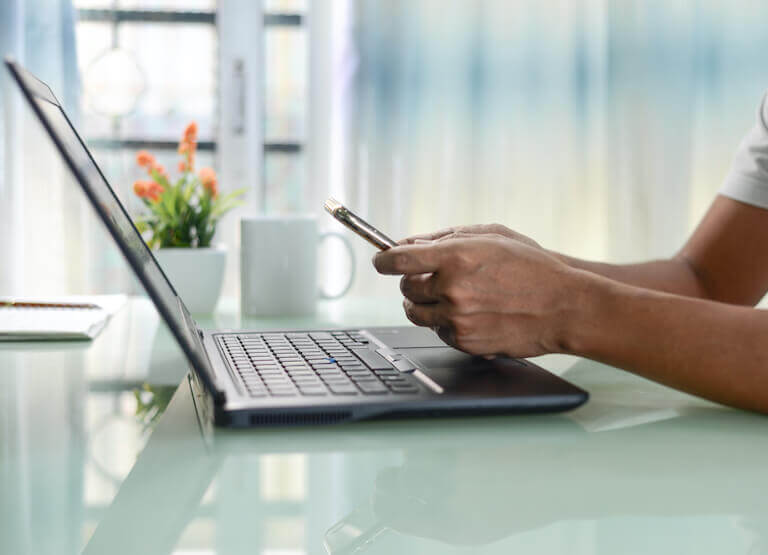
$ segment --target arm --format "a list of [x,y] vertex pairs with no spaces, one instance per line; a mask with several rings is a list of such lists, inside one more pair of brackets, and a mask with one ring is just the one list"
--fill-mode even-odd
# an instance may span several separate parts
[[[752,306],[762,298],[768,285],[768,210],[742,203],[719,195],[689,240],[675,257],[668,259],[636,264],[618,265],[586,261],[550,251],[546,252],[574,268],[588,271],[629,285],[686,296]],[[459,236],[482,235],[501,235],[537,248],[542,248],[531,239],[499,224],[451,228],[406,239],[404,244],[410,244],[423,240],[441,240]]]
[[614,265],[585,261],[557,254],[560,259],[573,267],[589,271],[630,285],[687,296],[702,298],[735,304],[754,305],[763,297],[768,286],[768,210],[742,203],[723,196],[718,196],[688,241],[676,256],[670,259],[630,265]]
[[586,357],[619,367],[667,385],[726,405],[768,413],[768,312],[745,307],[672,295],[630,286],[590,274],[583,282],[585,287],[562,330],[559,350]]
[[[376,255],[373,262],[381,273],[404,275],[401,284],[406,314],[415,324],[433,327],[446,342],[466,352],[479,355],[501,354],[524,357],[554,352],[574,354],[612,364],[685,391],[729,405],[768,413],[768,312],[700,299],[693,299],[629,285],[568,264],[534,244],[491,233],[470,235],[460,233],[429,243],[404,245]],[[700,265],[696,279],[707,285],[705,290],[727,298],[729,280],[737,285],[738,294],[750,293],[752,299],[759,298],[764,286],[751,276],[740,275],[739,269],[753,269],[758,276],[765,276],[767,261],[768,211],[759,210],[756,226],[746,231],[735,225],[744,243],[727,252],[722,251],[729,242],[699,230],[682,252],[692,254]],[[720,262],[720,256],[735,263],[735,270]],[[718,199],[718,203],[728,205],[732,202]],[[736,203],[736,211],[746,206]]]

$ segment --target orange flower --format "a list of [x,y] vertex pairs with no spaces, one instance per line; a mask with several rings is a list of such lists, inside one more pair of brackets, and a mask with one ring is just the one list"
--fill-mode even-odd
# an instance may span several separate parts
[[181,140],[178,147],[178,153],[186,159],[179,163],[178,168],[181,173],[191,172],[194,171],[194,167],[197,144],[197,138],[198,128],[196,122],[191,122],[185,129]]
[[151,176],[153,172],[155,172],[161,176],[168,178],[167,177],[167,173],[165,169],[162,165],[156,163],[150,168],[149,172]]
[[218,194],[218,186],[216,173],[212,168],[205,167],[200,170],[198,175],[201,181],[204,188],[215,198]]
[[134,183],[133,188],[135,194],[140,198],[145,198],[147,194],[148,182],[138,180]]
[[188,142],[193,142],[197,139],[198,128],[197,124],[193,121],[187,126],[184,132],[184,140]]
[[160,196],[165,190],[163,186],[156,182],[148,183],[146,195],[148,198],[154,202],[157,202],[160,198]]
[[138,152],[136,158],[137,164],[142,167],[151,168],[156,162],[154,156],[148,152],[144,150]]

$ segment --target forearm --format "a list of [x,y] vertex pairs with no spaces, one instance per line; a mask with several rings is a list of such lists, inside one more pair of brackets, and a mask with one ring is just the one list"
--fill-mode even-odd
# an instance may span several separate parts
[[765,346],[768,335],[768,312],[755,309],[672,295],[629,286],[580,272],[581,292],[577,297],[563,337],[563,346],[565,351],[616,366],[670,386],[726,405],[768,413],[768,350]]
[[691,264],[679,256],[671,259],[652,261],[638,264],[616,265],[582,260],[549,251],[571,267],[591,272],[628,285],[690,297],[707,298],[709,297]]

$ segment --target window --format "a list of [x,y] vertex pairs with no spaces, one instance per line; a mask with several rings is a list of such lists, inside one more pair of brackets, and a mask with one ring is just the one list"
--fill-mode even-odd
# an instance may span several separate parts
[[216,68],[217,36],[215,24],[215,0],[121,0],[109,3],[96,0],[77,0],[78,16],[77,32],[78,60],[82,83],[82,130],[98,161],[124,199],[130,185],[140,174],[134,163],[136,151],[145,148],[151,149],[169,170],[175,169],[178,136],[189,121],[196,120],[200,129],[199,165],[212,166],[214,161],[216,120]]
[[[78,63],[83,85],[83,116],[81,126],[88,142],[116,189],[123,193],[140,173],[133,163],[135,153],[142,148],[151,149],[168,169],[175,168],[177,136],[189,121],[196,120],[200,129],[200,165],[212,166],[223,161],[216,157],[219,134],[228,132],[227,125],[219,126],[219,58],[220,48],[217,27],[217,10],[229,8],[225,0],[180,0],[76,0],[77,14]],[[264,5],[263,59],[257,65],[263,72],[259,79],[263,86],[263,162],[257,176],[255,204],[267,211],[296,211],[302,209],[305,164],[304,147],[306,114],[307,36],[305,25],[306,2],[299,0],[266,0]],[[257,153],[251,162],[258,165],[261,153]]]

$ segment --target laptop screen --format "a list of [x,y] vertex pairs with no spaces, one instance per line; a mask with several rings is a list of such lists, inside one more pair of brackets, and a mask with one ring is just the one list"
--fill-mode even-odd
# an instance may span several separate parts
[[190,362],[211,393],[216,393],[208,361],[196,329],[181,301],[113,191],[48,86],[15,63],[5,61],[40,120],[106,226],[178,341]]

